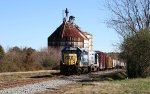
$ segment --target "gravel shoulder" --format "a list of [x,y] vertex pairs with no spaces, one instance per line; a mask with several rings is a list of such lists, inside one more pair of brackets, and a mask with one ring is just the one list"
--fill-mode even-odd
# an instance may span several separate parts
[[55,79],[57,80],[53,80],[45,81],[37,83],[25,85],[21,87],[15,87],[6,89],[0,90],[0,94],[33,94],[44,91],[49,90],[54,90],[58,88],[56,87],[63,85],[63,86],[68,84],[72,84],[76,82],[72,81],[59,79]]
[[[82,87],[82,84],[78,83],[73,83],[75,84],[70,84],[59,86],[56,88],[52,90],[47,90],[40,92],[34,94],[64,94],[68,91],[69,91],[73,89]],[[71,94],[71,93],[70,92],[70,94]]]

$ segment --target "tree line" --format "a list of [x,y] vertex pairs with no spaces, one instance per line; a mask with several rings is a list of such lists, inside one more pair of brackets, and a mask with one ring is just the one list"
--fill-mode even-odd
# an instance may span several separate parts
[[9,49],[6,53],[4,50],[2,46],[0,44],[0,72],[8,72],[25,71],[41,70],[50,69],[58,69],[59,67],[59,62],[58,64],[60,56],[57,55],[59,54],[54,54],[58,51],[53,51],[56,49],[52,49],[44,48],[39,51],[37,51],[34,49],[30,47],[29,48],[25,47],[24,48],[20,48],[16,46],[16,47],[9,48]]

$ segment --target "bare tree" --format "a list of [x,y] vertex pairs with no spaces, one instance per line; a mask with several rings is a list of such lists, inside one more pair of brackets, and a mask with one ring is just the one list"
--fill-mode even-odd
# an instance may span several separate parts
[[120,47],[121,55],[120,53],[121,58],[125,60],[127,62],[127,66],[128,74],[130,77],[146,77],[150,75],[150,52],[149,53],[150,47],[146,45],[150,45],[150,0],[107,0],[106,4],[107,4],[108,9],[110,10],[112,14],[112,18],[108,21],[108,24],[117,31],[117,33],[123,37],[123,43],[121,43]]
[[150,0],[107,0],[106,3],[108,8],[111,12],[112,13],[112,17],[108,22],[109,25],[116,30],[118,34],[119,34],[124,38],[128,37],[129,36],[136,35],[140,30],[145,29],[150,27]]

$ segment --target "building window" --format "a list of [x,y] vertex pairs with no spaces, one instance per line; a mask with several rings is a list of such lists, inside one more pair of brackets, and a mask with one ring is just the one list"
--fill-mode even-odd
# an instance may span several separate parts
[[78,38],[78,43],[80,40],[80,38]]
[[65,41],[67,41],[67,37],[65,37]]

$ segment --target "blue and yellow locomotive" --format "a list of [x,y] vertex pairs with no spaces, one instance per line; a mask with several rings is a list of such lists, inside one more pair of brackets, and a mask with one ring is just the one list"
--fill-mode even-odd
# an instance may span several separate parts
[[95,68],[98,69],[99,65],[98,60],[97,56],[98,57],[96,53],[89,52],[85,50],[81,49],[78,47],[65,47],[62,51],[62,58],[60,64],[60,70],[61,74],[68,75],[75,74],[79,74],[89,72],[92,70],[95,70]]

